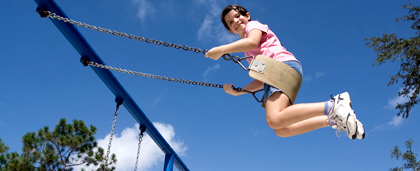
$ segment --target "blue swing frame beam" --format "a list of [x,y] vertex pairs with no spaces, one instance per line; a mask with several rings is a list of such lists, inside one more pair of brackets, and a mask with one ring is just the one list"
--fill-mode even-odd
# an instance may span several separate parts
[[[174,165],[181,171],[190,171],[187,167],[160,133],[139,107],[112,73],[108,70],[90,66],[94,71],[108,87],[116,97],[116,102],[121,101],[125,108],[128,110],[141,126],[145,128],[148,134],[165,154],[164,171],[172,171]],[[61,21],[53,19],[50,19],[53,23],[61,32],[78,52],[81,56],[82,59],[91,61],[96,63],[103,64],[104,63],[77,29],[74,25]],[[38,5],[37,12],[45,10],[66,18],[69,18],[57,4],[54,0],[34,0]]]

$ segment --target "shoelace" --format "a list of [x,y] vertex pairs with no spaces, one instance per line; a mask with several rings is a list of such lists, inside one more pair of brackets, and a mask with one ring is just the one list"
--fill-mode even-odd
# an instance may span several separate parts
[[326,121],[327,123],[328,119],[324,122],[325,127],[326,126],[330,126],[334,129],[336,129],[336,136],[339,137],[341,136],[341,131],[347,132],[347,129],[345,124],[343,124],[342,119],[334,113],[332,112],[335,106],[335,99],[332,94],[329,101],[333,103],[333,108],[332,106],[331,111],[328,112],[330,116],[327,117],[336,123],[333,125],[326,125]]
[[[341,131],[347,132],[346,131],[346,125],[343,124],[341,118],[340,119],[337,115],[333,114],[332,115],[329,119],[333,120],[336,123],[333,125],[328,125],[330,126],[334,129],[336,129],[336,136],[339,137],[341,136]],[[328,119],[327,119],[324,123],[325,126],[326,121],[328,121]]]
[[348,132],[346,130],[346,126],[344,124],[338,123],[336,123],[338,124],[331,127],[334,129],[336,129],[336,136],[339,137],[341,136],[341,131]]

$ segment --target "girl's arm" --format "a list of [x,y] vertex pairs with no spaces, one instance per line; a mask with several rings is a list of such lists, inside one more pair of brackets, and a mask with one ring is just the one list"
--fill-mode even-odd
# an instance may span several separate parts
[[[246,86],[241,89],[252,92],[262,89],[264,85],[264,83],[260,81],[256,80],[254,80]],[[234,90],[233,88],[233,84],[225,84],[223,87],[226,93],[236,96],[244,94],[248,93],[247,92],[243,92]]]
[[261,30],[255,29],[250,31],[247,38],[243,38],[232,43],[215,47],[209,50],[205,55],[205,57],[210,57],[211,59],[218,60],[221,56],[225,54],[232,53],[243,52],[251,50],[257,47],[259,44],[261,40],[262,34],[263,34]]

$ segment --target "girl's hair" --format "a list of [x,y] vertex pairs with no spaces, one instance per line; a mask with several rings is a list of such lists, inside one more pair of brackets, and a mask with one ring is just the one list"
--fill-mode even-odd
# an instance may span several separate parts
[[221,14],[221,20],[223,24],[227,30],[230,30],[224,18],[226,14],[230,12],[232,10],[234,10],[240,13],[241,15],[246,16],[248,12],[245,8],[239,5],[233,4],[231,5],[229,5],[225,7]]

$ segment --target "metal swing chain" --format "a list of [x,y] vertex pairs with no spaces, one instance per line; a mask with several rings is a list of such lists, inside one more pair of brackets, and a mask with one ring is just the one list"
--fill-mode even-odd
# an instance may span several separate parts
[[141,148],[141,144],[143,139],[143,135],[146,129],[144,128],[146,127],[140,126],[139,125],[140,132],[139,136],[139,140],[137,141],[139,141],[138,145],[137,154],[135,166],[134,170],[136,171],[137,169],[139,157]]
[[[212,87],[223,88],[223,85],[217,84],[208,83],[196,81],[187,80],[183,79],[174,78],[163,76],[161,76],[150,74],[139,72],[123,69],[105,65],[89,61],[87,61],[86,64],[92,66],[100,68],[114,71],[123,73],[135,75],[150,78],[154,78],[154,79],[170,81],[188,84],[204,86]],[[240,88],[236,88],[236,89],[241,90]]]
[[[92,30],[95,30],[109,34],[122,37],[123,38],[127,38],[137,40],[142,42],[143,41],[147,43],[153,43],[157,45],[163,45],[166,47],[172,47],[176,49],[182,49],[186,51],[190,51],[198,53],[202,53],[204,54],[209,51],[205,49],[203,50],[199,48],[190,47],[186,45],[183,46],[179,44],[175,44],[152,39],[125,33],[102,28],[91,25],[73,20],[68,18],[63,17],[49,11],[39,9],[38,13],[43,17],[48,17],[52,19],[56,19],[65,22],[78,26],[82,26],[84,28],[88,28]],[[159,76],[126,70],[125,69],[115,68],[96,63],[91,62],[87,62],[89,65],[102,68],[125,73],[141,76],[152,78],[165,80],[183,83],[204,86],[212,87],[223,88],[223,86],[218,84],[214,84],[194,81],[174,78],[167,77],[163,76]],[[235,63],[240,65],[243,69],[248,70],[247,68],[242,65],[241,60],[251,57],[243,57],[241,58],[237,56],[233,56],[229,54],[225,54],[221,57],[227,61],[232,61]],[[262,90],[253,92],[247,91],[240,88],[232,87],[238,91],[243,91],[252,94],[257,101],[262,102],[254,94]]]
[[108,161],[111,147],[112,143],[113,137],[114,132],[117,119],[119,108],[119,107],[122,103],[121,101],[119,102],[117,102],[116,110],[114,116],[112,127],[111,131],[110,136],[107,152],[105,160],[106,161],[106,165],[108,165]]
[[[114,71],[129,74],[145,77],[150,78],[161,80],[171,81],[176,82],[188,84],[203,86],[221,88],[223,88],[223,85],[217,84],[194,81],[182,79],[174,78],[163,76],[161,76],[139,72],[123,69],[105,65],[89,61],[85,61],[84,64],[100,68]],[[244,90],[240,87],[233,87],[234,90],[238,91],[242,91],[250,94],[260,103],[262,102],[262,98],[261,100],[256,97],[256,93],[257,93],[263,90],[263,89],[258,90],[253,92],[251,91]]]
[[182,49],[186,51],[190,51],[198,53],[203,53],[204,55],[207,51],[208,50],[192,47],[190,47],[186,45],[175,44],[152,39],[125,33],[103,28],[72,20],[73,19],[66,18],[58,15],[49,11],[43,11],[43,14],[40,13],[42,17],[48,17],[52,19],[56,19],[65,22],[78,26],[80,26],[101,32],[114,35],[119,36],[123,38],[127,38],[137,40],[141,42],[143,41],[147,43],[153,43],[157,45],[163,45],[166,47],[172,47],[178,49]]
[[[157,45],[162,45],[166,47],[172,47],[176,49],[182,49],[186,51],[190,51],[198,53],[202,53],[204,54],[208,52],[208,51],[209,50],[192,47],[185,45],[176,44],[167,42],[166,41],[164,42],[160,40],[156,40],[152,39],[125,33],[99,27],[98,27],[77,21],[75,21],[71,19],[63,17],[49,11],[38,11],[42,18],[43,17],[48,17],[52,19],[56,19],[65,22],[78,26],[82,26],[84,28],[88,28],[92,30],[95,30],[99,32],[103,32],[109,34],[122,37],[123,38],[127,38],[136,40],[141,42],[143,41],[147,43],[153,43]],[[227,61],[232,61],[240,65],[245,69],[245,67],[239,62],[242,60],[249,57],[242,58],[228,54],[225,54],[221,56]]]

